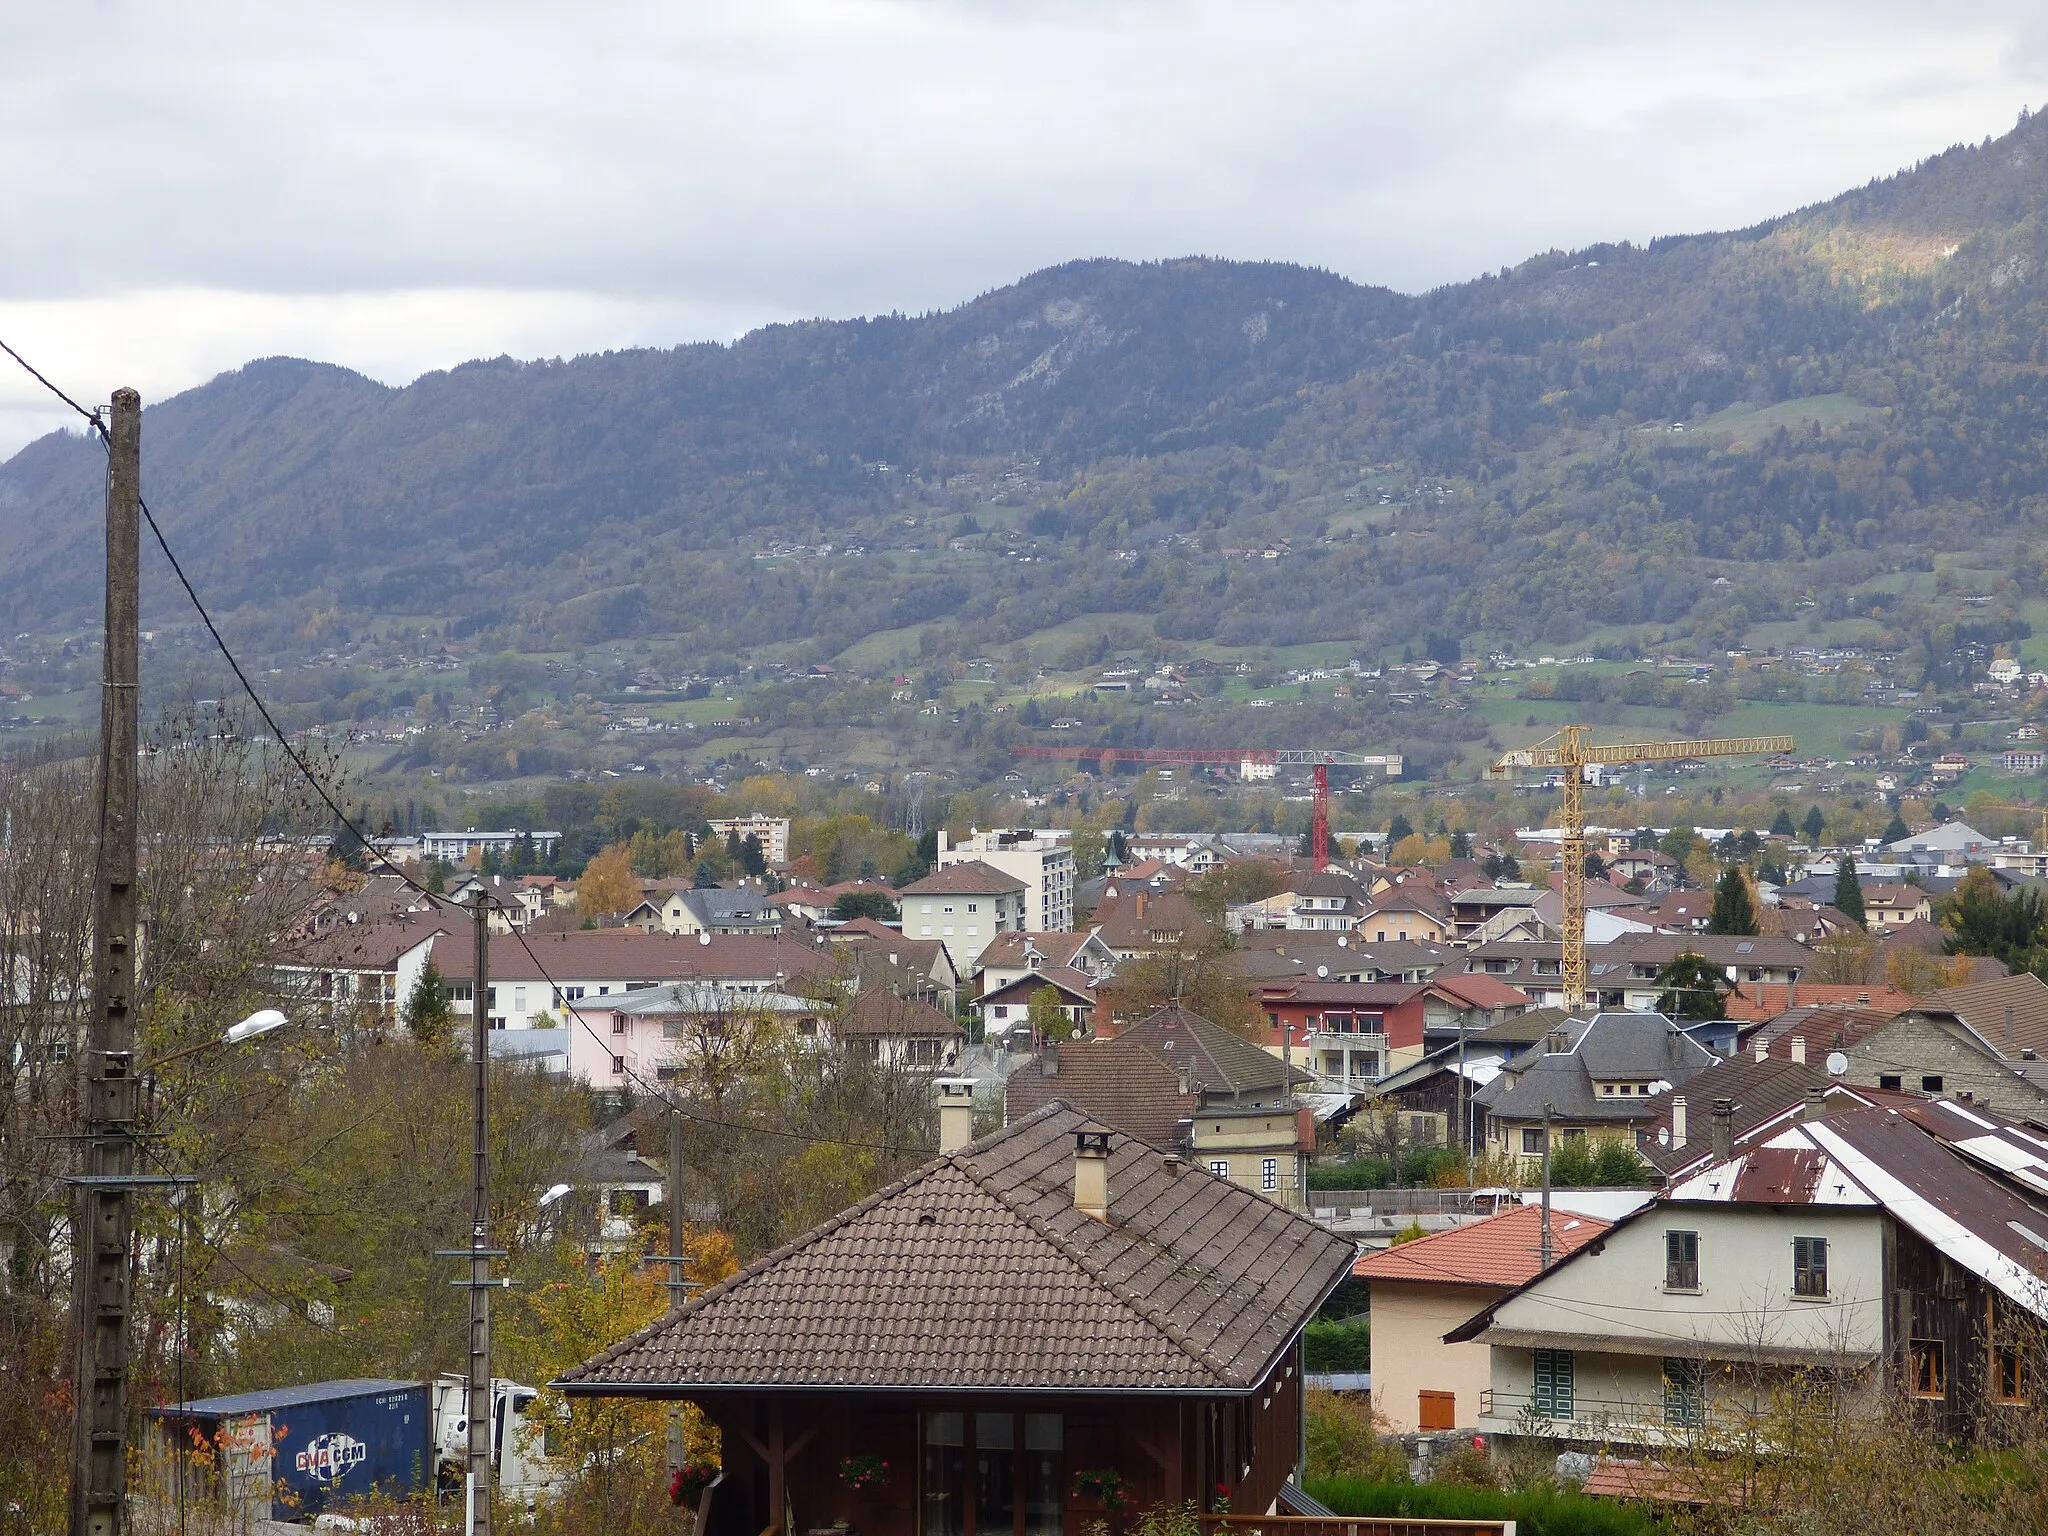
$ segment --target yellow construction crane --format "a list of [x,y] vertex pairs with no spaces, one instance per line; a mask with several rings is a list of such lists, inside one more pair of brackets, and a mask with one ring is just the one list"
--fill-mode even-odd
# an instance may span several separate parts
[[1507,753],[1488,769],[1489,776],[1504,777],[1518,769],[1560,770],[1564,789],[1562,817],[1562,988],[1565,1009],[1576,1013],[1587,1005],[1588,972],[1585,948],[1585,869],[1584,768],[1590,764],[1682,761],[1717,756],[1777,754],[1793,751],[1795,741],[1789,736],[1636,742],[1595,745],[1589,741],[1590,727],[1566,725],[1546,741]]

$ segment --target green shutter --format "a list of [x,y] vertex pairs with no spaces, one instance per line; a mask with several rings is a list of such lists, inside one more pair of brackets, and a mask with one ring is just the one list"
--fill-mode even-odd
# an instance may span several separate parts
[[1571,1351],[1539,1349],[1534,1351],[1534,1384],[1533,1401],[1536,1415],[1547,1418],[1568,1419],[1573,1418],[1573,1355]]

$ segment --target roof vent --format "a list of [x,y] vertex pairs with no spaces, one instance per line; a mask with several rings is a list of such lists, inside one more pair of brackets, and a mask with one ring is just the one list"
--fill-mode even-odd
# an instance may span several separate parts
[[1075,1133],[1074,1172],[1073,1176],[1074,1202],[1077,1210],[1097,1221],[1106,1223],[1108,1219],[1108,1200],[1107,1179],[1109,1152],[1109,1132],[1100,1130],[1080,1130]]
[[1793,1063],[1799,1065],[1806,1065],[1806,1041],[1804,1035],[1793,1035],[1790,1040],[1790,1058]]

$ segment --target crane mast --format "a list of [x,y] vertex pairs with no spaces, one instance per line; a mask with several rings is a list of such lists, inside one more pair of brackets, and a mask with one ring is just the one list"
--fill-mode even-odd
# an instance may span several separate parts
[[1585,944],[1586,901],[1585,866],[1584,769],[1591,764],[1681,761],[1720,756],[1776,754],[1795,750],[1791,736],[1654,741],[1594,745],[1589,741],[1590,727],[1569,724],[1539,744],[1506,753],[1487,770],[1490,777],[1505,777],[1519,769],[1559,769],[1562,781],[1561,846],[1562,947],[1560,967],[1564,1006],[1571,1013],[1585,1009],[1588,999],[1588,969]]

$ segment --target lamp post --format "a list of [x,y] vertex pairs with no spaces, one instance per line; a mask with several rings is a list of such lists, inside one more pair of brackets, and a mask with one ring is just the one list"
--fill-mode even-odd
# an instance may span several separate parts
[[262,1009],[230,1026],[218,1036],[164,1055],[149,1063],[149,1069],[155,1071],[169,1063],[214,1048],[235,1045],[271,1032],[290,1022],[286,1014],[276,1009]]

